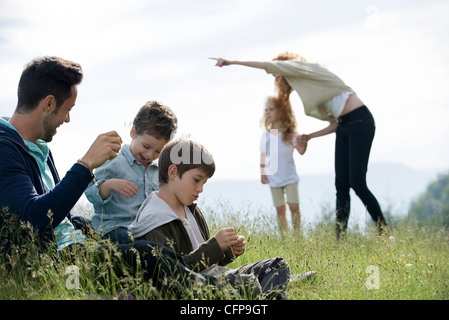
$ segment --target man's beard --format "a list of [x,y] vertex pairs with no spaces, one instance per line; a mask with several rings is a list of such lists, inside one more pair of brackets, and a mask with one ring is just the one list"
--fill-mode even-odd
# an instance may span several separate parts
[[44,131],[44,135],[41,139],[45,141],[46,142],[51,142],[53,138],[54,134],[56,128],[54,126],[48,119],[48,117],[44,119],[43,124]]

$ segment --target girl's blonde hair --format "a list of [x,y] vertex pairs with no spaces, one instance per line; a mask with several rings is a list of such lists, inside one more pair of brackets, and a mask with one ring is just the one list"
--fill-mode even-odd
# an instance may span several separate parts
[[[291,143],[293,135],[296,131],[296,120],[290,103],[288,99],[286,101],[281,99],[277,96],[268,96],[266,103],[272,103],[278,112],[278,116],[281,123],[279,130],[282,134],[282,140],[287,143]],[[271,122],[266,119],[265,112],[262,121],[264,126],[268,131],[271,127]]]

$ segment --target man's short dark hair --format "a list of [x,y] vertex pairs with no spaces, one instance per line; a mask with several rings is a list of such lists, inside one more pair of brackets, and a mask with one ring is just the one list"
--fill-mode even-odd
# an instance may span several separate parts
[[83,80],[83,72],[81,67],[78,63],[58,57],[45,56],[32,61],[25,67],[20,79],[18,87],[18,101],[16,111],[20,113],[27,113],[33,111],[40,101],[49,95],[54,95],[57,104],[56,107],[59,108],[65,100],[71,96],[72,92],[72,86],[77,85]]
[[140,109],[133,122],[137,135],[148,134],[159,139],[171,140],[172,136],[177,131],[177,118],[172,110],[168,107],[156,101],[149,101]]
[[215,163],[211,154],[199,143],[187,138],[180,138],[167,143],[164,147],[159,157],[159,181],[160,185],[168,183],[168,170],[171,164],[177,165],[177,172],[179,177],[182,178],[182,176],[185,172],[196,168],[201,170],[206,174],[208,178],[212,177],[215,171]]

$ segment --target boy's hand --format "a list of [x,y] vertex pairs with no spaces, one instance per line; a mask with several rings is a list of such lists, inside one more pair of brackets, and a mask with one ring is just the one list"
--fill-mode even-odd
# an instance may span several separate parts
[[100,185],[99,192],[103,200],[104,200],[111,195],[112,191],[115,191],[127,198],[134,197],[137,193],[137,188],[134,184],[127,180],[121,179],[109,179],[104,182]]
[[230,247],[234,246],[233,245],[237,244],[238,237],[235,232],[234,228],[227,228],[220,230],[215,236],[215,237],[221,249],[224,251]]
[[236,257],[242,255],[245,251],[246,243],[243,236],[238,236],[236,244],[235,243],[232,247],[233,252]]

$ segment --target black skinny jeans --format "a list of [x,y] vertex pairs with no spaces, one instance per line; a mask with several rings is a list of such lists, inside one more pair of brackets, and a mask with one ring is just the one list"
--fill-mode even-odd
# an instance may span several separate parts
[[352,188],[365,206],[380,232],[382,227],[387,226],[378,201],[368,188],[366,181],[366,176],[370,152],[371,147],[375,132],[375,124],[373,116],[366,106],[363,106],[339,118],[339,122],[336,133],[335,156],[335,166],[336,206],[337,238],[339,238],[341,233],[346,231],[350,212],[350,188]]

